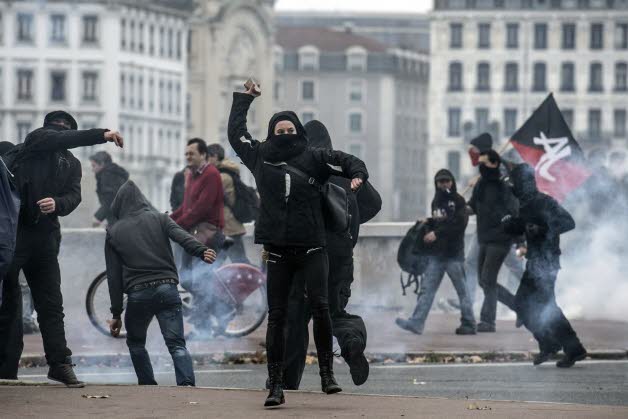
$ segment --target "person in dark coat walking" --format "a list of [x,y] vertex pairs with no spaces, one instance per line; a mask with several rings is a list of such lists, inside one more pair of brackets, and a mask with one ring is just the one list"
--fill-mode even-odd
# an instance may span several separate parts
[[[283,368],[285,340],[284,328],[287,312],[287,304],[292,285],[296,278],[305,281],[314,320],[314,337],[317,348],[322,390],[329,394],[341,391],[333,375],[332,330],[327,291],[328,261],[325,222],[322,206],[323,202],[320,190],[312,184],[312,179],[321,184],[325,183],[331,175],[338,174],[351,179],[351,189],[356,190],[367,180],[368,174],[365,164],[356,157],[337,151],[308,148],[306,132],[295,113],[290,111],[277,113],[270,120],[267,139],[263,142],[253,140],[247,130],[246,121],[248,110],[254,98],[260,94],[258,86],[252,85],[246,93],[234,93],[228,128],[228,139],[240,159],[253,174],[260,194],[260,211],[255,230],[255,242],[264,245],[265,259],[268,267],[267,284],[267,295],[269,310],[266,342],[268,355],[268,367],[270,392],[264,406],[275,406],[284,403],[282,372]],[[294,168],[310,176],[310,180],[302,178]],[[335,171],[331,166],[338,166],[343,172]]]
[[189,170],[187,167],[186,168],[176,173],[173,177],[171,185],[170,202],[171,207],[171,211],[174,212],[182,206],[184,198],[185,188],[185,179]]
[[[328,181],[344,188],[347,192],[351,222],[348,231],[337,233],[327,230],[327,250],[329,258],[328,294],[333,333],[337,340],[341,350],[341,355],[350,367],[350,371],[354,384],[361,385],[368,379],[369,365],[364,353],[367,341],[367,331],[363,320],[360,316],[348,313],[346,309],[350,296],[354,270],[353,249],[357,243],[360,225],[369,221],[380,211],[382,203],[381,197],[368,181],[355,194],[351,189],[350,180],[339,176],[331,176]],[[309,299],[306,295],[304,281],[295,280],[288,304],[284,379],[286,389],[297,390],[303,374],[309,342],[308,324],[311,318]],[[319,121],[313,120],[305,125],[310,147],[333,150],[331,139],[326,127]]]
[[449,276],[458,295],[461,311],[461,326],[456,329],[456,334],[463,335],[475,335],[476,327],[471,300],[468,294],[464,266],[464,236],[468,220],[466,212],[466,203],[463,197],[457,193],[455,178],[452,173],[444,168],[436,173],[434,180],[436,191],[431,205],[432,217],[427,220],[429,232],[424,236],[423,240],[428,247],[429,259],[425,273],[422,280],[415,310],[409,319],[396,318],[396,324],[403,329],[418,334],[422,334],[426,320],[445,273]]
[[81,202],[81,164],[68,149],[113,142],[119,147],[123,147],[123,140],[119,133],[103,129],[77,130],[77,123],[71,115],[62,111],[55,111],[46,116],[42,127],[28,134],[12,163],[22,203],[20,211],[16,248],[13,261],[5,280],[5,296],[0,314],[0,378],[16,379],[19,360],[23,349],[22,336],[22,314],[19,274],[23,269],[31,291],[41,331],[46,359],[50,367],[48,374],[49,379],[61,382],[70,387],[81,387],[85,384],[78,381],[72,369],[71,354],[65,339],[63,304],[60,284],[61,280],[58,259],[61,237],[58,217],[69,215]]
[[540,352],[534,359],[534,366],[544,362],[561,349],[564,351],[564,357],[556,363],[558,367],[567,368],[586,358],[587,353],[570,324],[557,304],[555,297],[555,285],[560,265],[560,235],[575,229],[575,223],[570,214],[551,197],[538,191],[536,185],[534,169],[526,164],[520,164],[512,172],[513,191],[520,203],[518,215],[506,215],[502,221],[504,229],[507,233],[515,235],[525,234],[527,245],[526,256],[527,260],[525,272],[515,298],[515,306],[518,316],[527,329],[531,331],[539,345]]
[[468,203],[469,207],[477,217],[477,231],[479,248],[478,255],[478,277],[485,296],[481,311],[480,322],[477,327],[477,332],[495,332],[496,309],[498,300],[514,311],[514,296],[504,287],[497,282],[499,271],[514,242],[513,238],[504,232],[500,221],[506,214],[516,214],[518,203],[510,188],[501,178],[500,168],[501,162],[500,156],[492,149],[480,156],[480,168],[481,178],[475,185],[472,196]]
[[122,326],[121,315],[123,308],[123,292],[128,295],[125,317],[127,333],[127,343],[139,385],[156,385],[149,355],[145,347],[147,329],[153,317],[157,318],[166,344],[173,361],[178,386],[195,386],[195,380],[191,356],[186,348],[180,298],[177,286],[178,276],[170,241],[178,243],[189,254],[210,263],[215,261],[216,253],[201,243],[171,220],[168,215],[155,212],[139,189],[132,181],[128,181],[119,190],[111,206],[112,215],[116,218],[116,223],[108,228],[105,246],[108,285],[111,303],[112,320],[110,324],[111,333],[114,337],[119,335]]
[[95,219],[92,227],[99,227],[105,219],[109,226],[115,221],[111,211],[111,204],[120,187],[129,179],[129,173],[123,168],[113,162],[110,154],[104,151],[100,151],[89,157],[90,162],[97,181],[97,188],[96,192],[101,205],[94,215]]

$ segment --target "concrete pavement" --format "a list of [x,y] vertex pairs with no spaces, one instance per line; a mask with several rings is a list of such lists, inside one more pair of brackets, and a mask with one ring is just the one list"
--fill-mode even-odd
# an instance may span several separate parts
[[[91,386],[81,389],[67,389],[61,386],[5,386],[0,386],[0,402],[3,418],[43,417],[50,418],[73,418],[92,417],[121,419],[142,417],[161,418],[274,418],[278,417],[315,418],[474,418],[482,417],[507,418],[538,418],[569,419],[597,417],[602,418],[628,418],[628,407],[544,403],[503,402],[407,397],[395,397],[340,394],[329,396],[319,393],[287,392],[287,404],[278,409],[266,410],[262,406],[266,393],[262,391],[194,388],[119,386]],[[95,397],[109,396],[105,398],[87,398]]]

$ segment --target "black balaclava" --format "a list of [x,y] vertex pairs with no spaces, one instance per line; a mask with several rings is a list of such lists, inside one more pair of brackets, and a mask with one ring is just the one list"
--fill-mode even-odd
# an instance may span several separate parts
[[[305,130],[298,117],[293,111],[285,111],[274,114],[269,123],[267,140],[260,145],[260,151],[264,159],[272,163],[285,162],[299,155],[305,151],[308,145],[308,141]],[[275,135],[274,131],[276,124],[281,121],[289,121],[293,123],[296,129],[296,134],[289,134]]]
[[490,168],[484,164],[480,164],[479,168],[482,178],[491,181],[495,181],[501,179],[501,173],[499,167],[501,163],[501,159],[499,155],[496,151],[492,150],[487,151],[480,154],[482,155],[486,155],[492,163],[497,163],[497,168]]
[[524,163],[518,165],[511,171],[510,178],[513,184],[513,188],[512,190],[515,197],[518,198],[521,204],[525,204],[533,200],[538,193],[535,177],[535,170],[529,165]]
[[67,122],[70,126],[70,130],[77,130],[78,125],[75,119],[68,113],[64,111],[54,111],[49,113],[45,116],[44,123],[44,127],[54,127],[64,129],[60,126],[52,123],[55,121],[58,120],[63,120]]
[[475,167],[479,165],[479,158],[481,154],[487,152],[492,149],[493,143],[492,136],[488,133],[483,133],[471,140],[470,144],[478,150],[469,149],[469,154],[472,164]]
[[305,130],[307,134],[308,139],[308,143],[311,148],[322,148],[328,150],[333,150],[332,142],[329,133],[327,129],[323,123],[317,120],[313,120],[305,124]]

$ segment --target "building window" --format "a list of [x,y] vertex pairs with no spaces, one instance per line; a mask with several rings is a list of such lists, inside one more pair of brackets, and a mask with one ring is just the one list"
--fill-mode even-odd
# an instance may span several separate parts
[[489,112],[488,108],[475,108],[475,120],[477,133],[480,133],[488,131],[489,125]]
[[601,138],[601,109],[590,109],[588,117],[588,134],[590,140],[596,140]]
[[449,171],[451,172],[455,179],[460,179],[460,161],[461,159],[460,152],[456,151],[451,151],[447,153],[447,166]]
[[461,108],[448,108],[448,137],[461,137]]
[[168,81],[167,86],[167,96],[168,100],[167,107],[168,113],[171,114],[173,113],[173,86],[172,81]]
[[449,64],[449,91],[463,91],[463,84],[462,63],[458,62],[454,62]]
[[280,72],[283,71],[284,67],[284,55],[283,50],[280,46],[275,46],[273,52],[274,63],[274,67],[276,72]]
[[628,49],[628,23],[617,23],[616,28],[615,39],[616,41],[614,46],[618,49]]
[[564,23],[562,26],[562,49],[569,50],[573,50],[576,46],[576,25],[573,23]]
[[510,49],[515,49],[519,47],[519,23],[508,23],[507,26],[507,32],[506,47]]
[[134,109],[135,105],[135,79],[134,75],[131,74],[129,77],[129,107]]
[[159,35],[160,53],[159,52],[160,57],[164,57],[165,55],[166,47],[166,43],[165,28],[161,27],[160,27],[159,31]]
[[123,51],[124,50],[126,49],[127,29],[126,21],[125,19],[121,19],[120,24],[120,47]]
[[603,84],[602,63],[595,62],[590,64],[590,75],[589,92],[603,92]]
[[534,49],[547,49],[547,32],[548,28],[546,23],[538,23],[534,25]]
[[149,111],[152,112],[154,111],[154,81],[153,77],[150,77],[148,87],[149,107]]
[[302,81],[301,86],[301,99],[304,101],[314,101],[315,99],[315,85],[314,81],[308,80],[306,81]]
[[176,58],[177,60],[181,60],[182,56],[182,31],[178,30],[176,36]]
[[620,62],[615,64],[615,91],[619,91],[624,92],[628,90],[628,64],[625,62]]
[[450,49],[459,49],[463,47],[463,23],[450,23]]
[[626,138],[627,134],[626,123],[626,109],[614,109],[614,137],[619,138]]
[[591,23],[590,42],[590,49],[598,50],[599,49],[603,49],[604,37],[604,25],[601,23]]
[[154,40],[155,33],[155,29],[153,24],[149,25],[148,36],[149,48],[148,52],[152,57],[155,53],[155,38]]
[[573,109],[561,109],[561,112],[563,116],[563,118],[565,122],[571,130],[573,126],[574,118],[574,113]]
[[490,64],[486,62],[478,63],[477,70],[477,84],[476,91],[490,91]]
[[61,72],[55,71],[51,73],[50,81],[51,79],[51,93],[50,97],[51,101],[59,102],[66,100],[66,72]]
[[490,48],[491,32],[491,27],[490,23],[480,23],[478,26],[478,49],[486,49]]
[[562,63],[561,70],[561,83],[560,87],[561,91],[566,92],[575,92],[575,68],[574,63],[570,62]]
[[307,71],[314,71],[318,70],[319,66],[319,53],[315,50],[307,49],[299,52],[299,69]]
[[31,131],[31,123],[29,122],[17,122],[17,124],[16,128],[18,141],[19,143],[23,143],[26,137]]
[[125,74],[121,74],[120,77],[120,103],[122,107],[126,107],[126,78]]
[[176,106],[176,113],[177,115],[181,115],[181,84],[180,82],[176,82],[176,88],[175,92],[176,96],[175,100]]
[[66,43],[66,15],[61,15],[55,14],[50,16],[50,22],[51,28],[50,39],[52,43]]
[[509,62],[511,63],[506,63],[505,68],[505,91],[510,92],[514,92],[519,90],[518,83],[518,64],[513,62]]
[[279,101],[282,100],[283,96],[282,91],[283,93],[283,86],[281,81],[277,80],[274,81],[273,97],[275,101]]
[[98,43],[98,16],[83,16],[83,43]]
[[[0,45],[3,44],[4,40],[4,21],[2,12],[0,10]],[[1,130],[1,126],[0,128]]]
[[17,73],[17,100],[22,101],[29,101],[33,99],[32,94],[33,74],[33,70],[18,70]]
[[144,79],[142,75],[138,75],[138,108],[141,110],[145,109],[144,108]]
[[533,72],[533,91],[538,92],[542,92],[546,91],[546,64],[538,62],[534,63]]
[[83,72],[82,78],[83,80],[83,101],[89,102],[93,102],[97,101],[98,91],[98,73],[94,72]]
[[504,109],[504,135],[509,138],[514,134],[517,129],[517,109]]
[[164,113],[165,106],[164,104],[165,100],[165,96],[164,81],[160,79],[159,84],[159,109],[160,113]]
[[168,32],[168,58],[173,58],[174,56],[174,34],[172,29],[169,29]]
[[349,80],[349,98],[350,102],[359,103],[363,102],[364,96],[364,89],[365,81],[361,80]]
[[301,120],[302,124],[306,124],[311,121],[315,119],[315,114],[312,112],[303,112],[301,115]]
[[363,72],[367,70],[367,55],[366,51],[361,48],[357,49],[348,50],[347,57],[347,70],[352,71]]
[[17,41],[23,43],[32,43],[34,39],[33,32],[33,14],[27,13],[17,13]]
[[130,38],[129,47],[130,51],[135,51],[136,49],[136,29],[135,31],[136,26],[135,21],[131,20],[129,24],[129,40]]
[[144,40],[144,23],[140,22],[138,26],[138,49],[140,53],[144,53],[144,47],[145,49]]
[[350,113],[349,118],[349,128],[351,133],[356,134],[362,133],[363,125],[363,118],[361,113],[357,113],[353,112],[355,113]]

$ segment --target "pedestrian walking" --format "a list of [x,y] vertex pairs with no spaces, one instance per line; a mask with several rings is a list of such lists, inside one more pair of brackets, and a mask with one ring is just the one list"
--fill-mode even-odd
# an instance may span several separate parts
[[555,293],[555,285],[560,267],[560,235],[575,229],[575,223],[570,214],[551,197],[538,191],[536,184],[534,168],[526,164],[520,164],[512,172],[513,191],[520,204],[518,215],[508,214],[502,221],[506,232],[515,235],[525,234],[527,244],[526,259],[526,269],[515,299],[515,308],[520,320],[527,329],[531,331],[538,343],[540,352],[534,359],[534,365],[538,365],[546,361],[560,350],[564,350],[564,357],[555,364],[562,368],[569,368],[577,362],[586,358],[587,352],[581,343],[571,325],[556,302]]
[[[269,311],[266,341],[268,356],[268,367],[270,391],[264,406],[276,406],[285,402],[282,377],[285,345],[284,336],[288,297],[295,277],[305,281],[314,320],[314,337],[317,349],[322,390],[328,394],[341,391],[333,374],[332,332],[327,292],[327,281],[329,264],[326,249],[326,233],[320,189],[313,184],[324,184],[332,174],[340,174],[329,165],[341,167],[343,176],[351,179],[351,190],[357,190],[369,177],[365,164],[356,157],[337,151],[308,148],[306,132],[295,113],[290,111],[277,113],[270,120],[267,139],[263,142],[253,140],[247,129],[247,113],[255,97],[261,94],[258,86],[252,83],[246,93],[234,93],[228,128],[229,142],[246,167],[253,173],[260,193],[260,215],[255,227],[255,242],[263,245],[268,269],[267,280],[267,294]],[[305,173],[310,179],[303,176],[297,173]]]
[[419,335],[423,332],[426,320],[443,277],[447,273],[458,295],[461,313],[461,325],[454,332],[459,335],[476,335],[476,325],[471,300],[468,293],[464,267],[464,236],[468,220],[465,200],[457,191],[455,179],[452,173],[444,168],[436,173],[434,180],[435,188],[435,195],[431,203],[432,217],[424,221],[428,224],[427,233],[423,238],[428,254],[428,263],[421,284],[420,291],[417,298],[417,305],[409,319],[396,318],[396,324],[403,329]]
[[64,325],[63,300],[60,287],[61,279],[58,260],[61,237],[59,217],[68,216],[81,202],[81,164],[68,149],[112,142],[122,148],[124,140],[118,132],[103,129],[77,130],[77,123],[71,115],[63,111],[56,111],[46,115],[43,126],[28,134],[23,145],[19,147],[12,159],[11,167],[16,179],[21,200],[16,247],[13,261],[5,280],[3,302],[0,311],[0,378],[16,379],[19,360],[23,349],[22,310],[19,280],[19,273],[23,270],[31,291],[41,333],[47,362],[49,366],[48,378],[65,384],[70,387],[83,387],[83,383],[76,378],[72,367],[71,352],[66,343]]
[[[328,290],[329,307],[333,333],[339,344],[341,356],[349,366],[353,383],[359,386],[367,381],[369,374],[369,365],[364,353],[367,342],[367,332],[364,320],[358,315],[345,311],[351,295],[351,285],[354,279],[354,269],[353,250],[358,240],[360,225],[367,222],[377,215],[381,208],[382,202],[380,195],[367,180],[355,194],[351,189],[351,181],[341,176],[331,176],[329,181],[345,189],[349,198],[349,210],[351,217],[351,225],[347,231],[341,232],[326,231],[329,263]],[[305,282],[296,278],[288,302],[284,377],[285,389],[298,390],[305,366],[309,339],[308,325],[312,317],[309,299],[306,295]],[[333,150],[331,138],[324,124],[314,119],[305,125],[310,147]]]
[[100,151],[89,157],[89,158],[97,183],[97,187],[96,192],[99,200],[100,206],[94,215],[93,227],[99,227],[105,219],[109,226],[115,222],[111,212],[111,204],[120,187],[129,179],[129,174],[125,169],[113,162],[111,155],[105,151]]
[[166,345],[173,361],[178,386],[195,386],[192,359],[186,347],[183,324],[182,305],[178,290],[178,274],[169,240],[180,244],[187,253],[212,264],[216,257],[215,251],[202,244],[180,227],[165,214],[155,212],[139,189],[131,180],[121,187],[112,204],[111,211],[117,222],[107,229],[105,251],[108,284],[111,301],[112,319],[110,323],[111,334],[115,337],[119,335],[122,326],[123,294],[128,294],[124,323],[127,331],[127,343],[139,385],[156,385],[150,358],[145,346],[147,330],[153,317],[157,318]]

